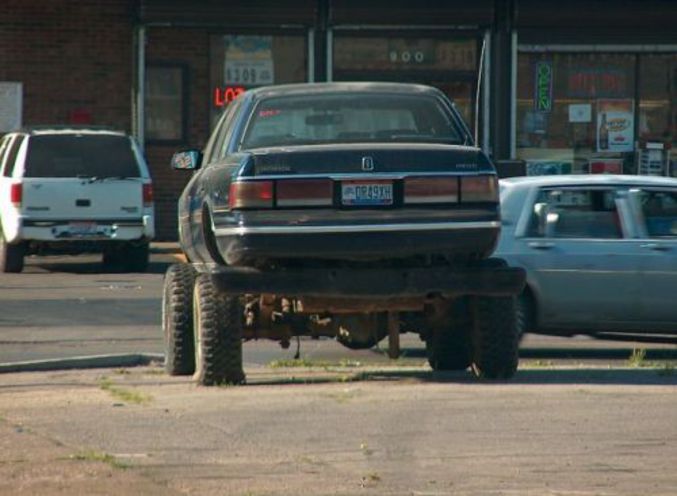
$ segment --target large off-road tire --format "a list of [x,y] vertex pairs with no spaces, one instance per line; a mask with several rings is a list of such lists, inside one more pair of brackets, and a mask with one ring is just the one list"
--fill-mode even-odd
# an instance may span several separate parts
[[19,273],[23,270],[25,250],[23,243],[13,244],[7,243],[0,228],[0,272],[7,273]]
[[516,319],[515,297],[484,297],[478,296],[472,298],[471,310],[474,322],[472,334],[472,369],[476,376],[489,379],[506,379],[512,377],[517,370],[518,362],[519,334]]
[[426,340],[426,349],[429,365],[436,371],[457,371],[467,369],[471,364],[471,335],[472,325],[467,298],[463,297],[455,300],[452,304],[445,319],[448,325],[435,327],[431,329]]
[[162,307],[162,320],[165,348],[165,360],[164,364],[166,372],[170,375],[192,375],[195,370],[195,359],[193,325],[193,294],[196,272],[190,264],[176,264],[169,267],[165,275],[164,281]]
[[240,384],[245,383],[245,376],[242,365],[242,343],[243,309],[239,297],[222,293],[216,288],[208,274],[203,274],[198,276],[195,282],[193,311],[194,321],[195,351],[195,380],[199,385]]

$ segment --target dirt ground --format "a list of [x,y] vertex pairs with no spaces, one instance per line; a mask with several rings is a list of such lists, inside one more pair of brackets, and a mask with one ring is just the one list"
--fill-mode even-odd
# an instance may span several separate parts
[[677,487],[677,375],[670,366],[633,368],[581,367],[523,367],[512,382],[478,382],[466,374],[433,374],[424,367],[382,367],[377,370],[344,364],[337,367],[248,369],[249,386],[204,388],[194,386],[189,378],[169,378],[157,367],[8,374],[0,375],[0,495],[140,494],[263,495],[676,495]]

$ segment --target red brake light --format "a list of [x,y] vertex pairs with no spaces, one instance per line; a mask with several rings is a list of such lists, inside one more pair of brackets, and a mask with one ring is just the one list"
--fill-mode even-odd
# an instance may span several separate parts
[[230,186],[229,197],[229,206],[231,209],[254,208],[273,208],[273,181],[250,181],[248,182],[232,182]]
[[277,182],[276,190],[277,202],[277,206],[281,207],[294,206],[331,206],[333,203],[333,184],[331,180],[321,180],[281,180]]
[[13,205],[17,207],[21,206],[23,194],[23,188],[21,183],[15,183],[10,185],[10,201]]
[[456,203],[458,203],[458,177],[415,177],[405,179],[404,184],[404,202],[408,204]]
[[153,187],[152,183],[144,183],[142,187],[142,193],[143,203],[145,207],[151,206],[154,200],[154,196]]
[[498,187],[498,180],[496,175],[486,175],[484,176],[469,176],[461,178],[461,202],[499,202]]

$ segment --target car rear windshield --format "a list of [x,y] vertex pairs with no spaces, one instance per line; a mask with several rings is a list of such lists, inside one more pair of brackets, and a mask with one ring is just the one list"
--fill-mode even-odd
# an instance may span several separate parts
[[31,137],[29,144],[24,177],[140,177],[140,172],[132,146],[131,140],[126,136],[104,135],[47,135]]
[[244,136],[241,149],[246,149],[275,146],[331,143],[380,142],[408,142],[464,144],[465,134],[459,127],[448,109],[444,107],[438,98],[423,95],[356,93],[273,97],[261,101],[255,109]]

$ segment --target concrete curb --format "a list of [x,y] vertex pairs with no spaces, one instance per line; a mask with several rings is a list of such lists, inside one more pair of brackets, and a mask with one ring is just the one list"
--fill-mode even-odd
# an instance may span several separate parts
[[129,367],[147,365],[154,361],[158,361],[162,362],[164,359],[164,354],[146,353],[139,354],[117,354],[99,355],[65,358],[28,361],[22,362],[15,362],[0,364],[0,373],[4,373],[38,371],[49,371],[75,369]]

